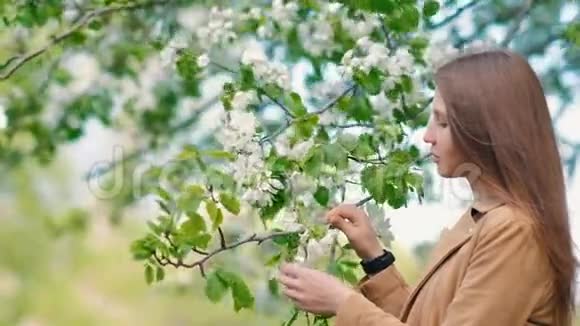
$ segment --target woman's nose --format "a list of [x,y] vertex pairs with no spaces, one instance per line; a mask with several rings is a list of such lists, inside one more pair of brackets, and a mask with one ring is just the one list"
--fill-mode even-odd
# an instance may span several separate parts
[[435,144],[436,138],[435,140],[434,133],[431,127],[431,123],[429,123],[426,129],[425,133],[423,137],[423,141],[430,144]]

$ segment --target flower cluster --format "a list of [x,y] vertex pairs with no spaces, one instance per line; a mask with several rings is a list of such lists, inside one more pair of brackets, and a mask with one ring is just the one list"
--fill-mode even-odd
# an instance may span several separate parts
[[359,70],[365,73],[369,73],[372,69],[376,69],[388,75],[385,81],[385,90],[390,89],[399,78],[404,74],[411,75],[414,69],[414,59],[407,49],[403,47],[398,48],[394,52],[389,50],[384,44],[372,41],[369,37],[363,37],[356,41],[356,47],[346,52],[343,57],[341,62],[342,64],[341,69],[344,74],[351,77],[355,71]]
[[313,140],[311,139],[295,144],[290,144],[289,137],[278,137],[275,143],[275,147],[278,155],[285,156],[293,160],[298,161],[304,158],[307,153],[314,144]]
[[256,178],[255,186],[249,187],[241,198],[252,204],[259,207],[264,207],[268,206],[272,204],[272,196],[277,192],[283,189],[284,186],[280,180],[271,177],[271,173],[268,172],[259,174]]
[[361,19],[352,18],[346,15],[342,16],[341,21],[342,26],[344,31],[348,32],[351,37],[356,40],[364,37],[368,37],[376,28],[380,27],[381,23],[377,16],[368,13],[360,14]]
[[314,56],[327,55],[333,52],[338,47],[334,41],[334,32],[333,28],[327,19],[321,15],[316,17],[298,25],[298,34],[304,49]]
[[217,138],[223,146],[226,151],[241,152],[252,152],[248,148],[254,137],[258,123],[258,122],[254,114],[241,109],[237,109],[226,113],[223,119],[224,128],[221,131]]
[[234,31],[234,12],[230,8],[221,10],[219,7],[213,7],[210,12],[207,25],[199,28],[196,33],[200,45],[207,49],[211,48],[213,46],[225,44],[234,40],[238,37]]
[[276,22],[283,28],[289,28],[293,26],[293,22],[297,17],[299,8],[297,2],[293,1],[290,1],[286,3],[282,0],[272,0],[271,15],[272,20]]
[[260,46],[256,44],[256,45],[246,48],[243,53],[241,59],[241,64],[251,67],[256,79],[263,82],[263,83],[276,85],[282,89],[289,90],[291,86],[290,83],[290,77],[288,69],[283,63],[270,61]]
[[182,34],[178,34],[173,37],[165,47],[161,50],[160,54],[160,58],[162,66],[167,67],[175,63],[178,56],[179,51],[184,49],[188,47],[187,38]]

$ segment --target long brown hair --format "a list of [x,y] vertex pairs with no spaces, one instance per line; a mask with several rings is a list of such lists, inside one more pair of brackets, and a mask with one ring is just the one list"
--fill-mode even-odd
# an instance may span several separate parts
[[534,220],[539,236],[554,272],[554,280],[556,307],[554,325],[570,325],[575,309],[575,277],[577,262],[574,256],[574,246],[570,231],[563,171],[546,99],[540,82],[527,61],[521,56],[507,50],[489,50],[459,57],[437,70],[435,77],[437,87],[445,103],[453,140],[470,161],[479,167],[484,178],[496,187],[499,196],[527,212]]

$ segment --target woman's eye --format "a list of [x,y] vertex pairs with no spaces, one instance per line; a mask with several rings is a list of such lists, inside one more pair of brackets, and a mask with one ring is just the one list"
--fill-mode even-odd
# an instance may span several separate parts
[[443,128],[445,128],[449,125],[445,122],[439,122],[438,125]]

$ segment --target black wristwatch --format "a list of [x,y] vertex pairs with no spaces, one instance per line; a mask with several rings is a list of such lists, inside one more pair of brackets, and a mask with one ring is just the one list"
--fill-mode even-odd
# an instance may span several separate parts
[[382,255],[371,260],[361,260],[360,264],[367,275],[376,274],[387,268],[395,262],[395,258],[393,254],[389,251],[383,250],[384,251]]

